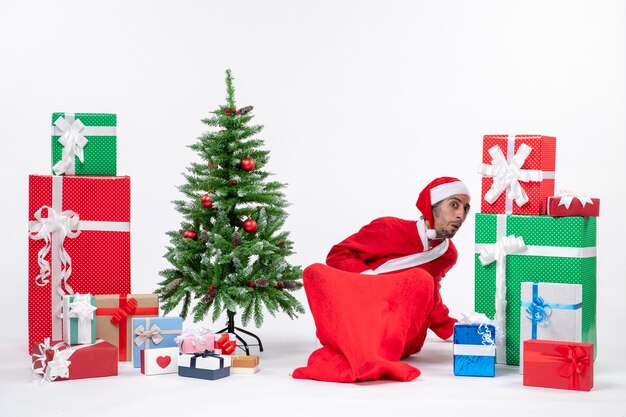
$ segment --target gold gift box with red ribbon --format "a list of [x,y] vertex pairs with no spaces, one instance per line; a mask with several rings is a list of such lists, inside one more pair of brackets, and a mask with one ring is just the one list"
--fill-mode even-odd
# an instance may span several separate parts
[[119,361],[128,361],[132,360],[132,318],[147,317],[158,317],[159,309],[159,302],[157,294],[114,294],[110,295],[96,295],[96,336],[109,342],[119,348]]

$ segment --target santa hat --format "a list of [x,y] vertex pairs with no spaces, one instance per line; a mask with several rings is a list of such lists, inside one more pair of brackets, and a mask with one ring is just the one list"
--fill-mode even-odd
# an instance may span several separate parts
[[416,205],[422,214],[425,220],[429,223],[430,227],[434,227],[434,217],[432,211],[432,206],[441,201],[451,196],[460,194],[470,196],[470,193],[468,188],[463,182],[456,178],[450,177],[439,177],[434,180],[425,187],[420,193]]

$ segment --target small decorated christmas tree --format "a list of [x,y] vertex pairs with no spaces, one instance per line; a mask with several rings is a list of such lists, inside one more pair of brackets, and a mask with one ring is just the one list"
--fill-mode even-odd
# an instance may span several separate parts
[[226,74],[226,106],[221,106],[202,122],[211,127],[191,148],[199,154],[203,162],[191,164],[185,177],[186,183],[178,187],[186,199],[174,201],[177,211],[183,215],[181,230],[168,232],[171,245],[164,256],[172,266],[159,274],[164,278],[156,292],[161,298],[163,311],[167,313],[182,303],[181,317],[186,318],[192,310],[194,322],[202,320],[212,308],[212,321],[216,321],[222,312],[227,311],[231,328],[235,312],[241,312],[241,320],[244,326],[253,318],[257,328],[263,323],[263,306],[273,317],[278,310],[283,312],[293,319],[305,311],[299,301],[290,293],[302,287],[300,266],[291,266],[285,259],[293,253],[293,244],[289,239],[289,233],[281,230],[287,217],[285,196],[281,191],[286,184],[267,180],[271,174],[264,170],[269,152],[262,150],[263,141],[255,137],[264,127],[251,124],[253,106],[236,109],[232,73],[227,69]]

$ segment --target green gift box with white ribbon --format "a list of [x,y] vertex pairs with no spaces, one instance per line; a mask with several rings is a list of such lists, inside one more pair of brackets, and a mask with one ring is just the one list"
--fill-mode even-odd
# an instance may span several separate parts
[[72,345],[77,344],[93,344],[96,340],[96,322],[95,317],[96,305],[96,301],[94,296],[90,294],[82,294],[79,293],[71,295],[64,295],[63,300],[63,341],[68,344]]
[[475,311],[484,313],[494,320],[498,333],[496,337],[497,362],[519,366],[520,350],[520,307],[522,282],[544,282],[582,285],[582,341],[596,345],[596,217],[562,217],[491,214],[477,213],[475,225]]
[[116,131],[117,118],[115,114],[83,113],[52,113],[52,170],[54,175],[79,175],[116,176],[116,146],[117,142]]

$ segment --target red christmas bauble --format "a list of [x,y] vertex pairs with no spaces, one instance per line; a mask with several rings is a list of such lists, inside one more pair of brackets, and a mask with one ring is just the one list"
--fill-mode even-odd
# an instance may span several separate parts
[[242,170],[247,171],[252,171],[255,167],[255,162],[253,158],[249,157],[242,159],[240,165]]
[[214,286],[212,283],[209,288],[211,290],[215,289],[214,288]]
[[254,281],[249,281],[248,286],[251,287],[255,287],[255,285]]
[[231,110],[228,108],[225,109],[225,114],[228,116],[232,115],[231,114]]
[[235,108],[232,109],[233,114],[236,114],[237,113],[237,109]]
[[197,235],[195,231],[191,228],[188,229],[188,230],[184,232],[183,237],[187,239],[195,240],[197,239]]
[[256,221],[250,218],[246,219],[243,224],[243,229],[248,233],[252,233],[256,231],[257,229],[257,225]]
[[201,201],[203,206],[209,208],[213,206],[213,202],[212,202],[210,197],[208,194],[204,194],[206,195],[203,195]]

